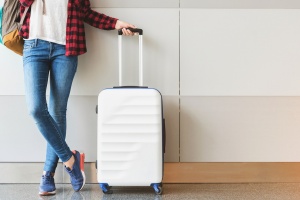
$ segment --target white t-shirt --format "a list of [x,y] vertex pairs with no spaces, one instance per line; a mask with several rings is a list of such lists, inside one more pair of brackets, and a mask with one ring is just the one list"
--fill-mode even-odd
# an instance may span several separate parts
[[68,0],[35,0],[32,5],[31,8],[30,26],[29,33],[29,39],[40,39],[59,44],[66,45],[66,32],[67,16],[67,12]]

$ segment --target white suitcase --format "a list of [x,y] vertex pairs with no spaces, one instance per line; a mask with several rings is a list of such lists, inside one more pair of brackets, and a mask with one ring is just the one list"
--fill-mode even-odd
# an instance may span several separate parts
[[165,143],[165,131],[162,102],[162,97],[159,91],[153,88],[143,87],[142,39],[143,35],[141,28],[133,31],[139,32],[139,80],[139,86],[134,87],[130,86],[122,86],[122,32],[119,30],[119,86],[101,91],[98,97],[98,118],[97,159],[97,177],[100,187],[105,194],[112,194],[111,186],[152,186],[156,194],[162,194],[163,167]]

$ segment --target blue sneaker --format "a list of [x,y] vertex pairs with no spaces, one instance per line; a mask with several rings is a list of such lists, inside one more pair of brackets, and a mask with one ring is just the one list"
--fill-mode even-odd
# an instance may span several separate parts
[[39,190],[39,195],[43,196],[47,196],[56,194],[56,190],[54,180],[53,174],[51,172],[47,171],[43,176],[42,174]]
[[72,171],[70,168],[69,168],[65,166],[66,171],[68,172],[70,176],[70,180],[73,188],[76,192],[81,190],[85,184],[85,179],[86,179],[84,171],[84,164],[85,154],[81,154],[77,151],[73,151],[73,155],[75,159],[75,160]]

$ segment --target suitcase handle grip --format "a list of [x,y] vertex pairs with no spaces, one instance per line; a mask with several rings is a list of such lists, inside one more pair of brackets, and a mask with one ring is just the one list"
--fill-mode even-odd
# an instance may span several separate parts
[[[138,28],[126,28],[129,30],[134,33],[139,33],[139,35],[143,35],[143,30]],[[118,31],[118,35],[123,35],[122,29],[119,29]]]
[[112,88],[117,88],[121,89],[132,88],[138,89],[139,88],[148,88],[148,86],[115,86]]

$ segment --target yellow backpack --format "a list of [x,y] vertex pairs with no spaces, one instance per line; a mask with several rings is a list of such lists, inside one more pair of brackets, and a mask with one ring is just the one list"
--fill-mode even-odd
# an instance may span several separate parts
[[2,41],[5,46],[9,49],[20,55],[23,55],[23,50],[24,42],[23,38],[19,35],[19,31],[24,21],[26,15],[29,8],[27,7],[25,10],[23,15],[21,19],[20,18],[20,5],[19,0],[5,0],[4,2],[2,14],[2,23],[1,21],[2,29]]

